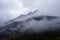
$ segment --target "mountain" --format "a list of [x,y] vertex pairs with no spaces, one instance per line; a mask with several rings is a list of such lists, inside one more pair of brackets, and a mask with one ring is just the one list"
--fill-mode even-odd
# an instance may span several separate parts
[[[38,14],[37,11],[39,10],[37,10],[33,12],[29,12],[32,14],[23,15],[19,16],[16,18],[9,21],[5,23],[0,26],[0,38],[3,39],[7,38],[5,39],[9,38],[8,39],[10,38],[11,40],[13,39],[19,40],[21,39],[22,40],[26,40],[24,39],[29,40],[29,39],[33,40],[31,39],[42,40],[50,40],[51,39],[52,40],[60,36],[60,17],[54,16],[41,15],[36,15],[36,12]],[[11,38],[12,38],[12,39],[11,39]]]

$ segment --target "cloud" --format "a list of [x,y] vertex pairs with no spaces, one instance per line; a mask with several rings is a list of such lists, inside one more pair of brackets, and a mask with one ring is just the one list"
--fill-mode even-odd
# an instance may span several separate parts
[[38,9],[41,11],[38,12],[42,15],[51,15],[60,16],[60,0],[21,0],[24,4],[26,6],[29,8],[31,9],[29,10],[33,10]]
[[23,14],[24,13],[29,9],[25,7],[21,1],[17,0],[0,0],[0,21],[4,21],[9,20],[18,16],[19,15]]
[[3,19],[7,20],[5,19],[11,19],[16,17],[21,14],[28,14],[24,12],[29,11],[34,11],[35,9],[39,9],[39,12],[37,12],[38,14],[45,15],[55,15],[60,16],[60,10],[59,12],[60,8],[60,1],[58,0],[0,0],[0,20],[5,20]]
[[[1,30],[3,32],[5,31],[5,33],[7,33],[7,31],[6,30],[10,30],[8,31],[9,35],[10,33],[15,33],[16,31],[25,33],[24,32],[27,32],[28,33],[28,32],[31,32],[32,33],[32,32],[35,32],[38,33],[38,32],[45,32],[45,31],[57,31],[60,28],[60,17],[57,17],[57,16],[40,16],[40,15],[32,14],[32,15],[27,15],[20,18],[19,17],[2,25],[2,27],[0,27],[0,28],[2,28],[2,30]],[[5,30],[4,30],[5,29]],[[3,30],[3,31],[2,30]]]

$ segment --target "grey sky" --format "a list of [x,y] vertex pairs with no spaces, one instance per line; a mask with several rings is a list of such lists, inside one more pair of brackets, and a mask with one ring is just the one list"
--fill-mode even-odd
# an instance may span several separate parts
[[21,14],[26,14],[27,11],[32,11],[36,9],[39,9],[39,12],[37,12],[41,14],[42,15],[46,15],[44,14],[49,15],[55,15],[60,16],[60,0],[0,0],[0,23],[2,23],[2,20],[5,21],[16,17]]
[[48,6],[55,3],[57,1],[55,0],[21,0],[25,6],[27,6],[29,8],[40,8],[46,6]]
[[60,16],[60,0],[21,0],[26,7],[27,5],[27,7],[31,9],[29,10],[38,9],[39,9],[39,13],[43,15],[51,15]]
[[23,4],[23,3],[18,0],[0,0],[0,23],[4,22],[11,19],[16,17],[21,14],[22,14],[28,10]]

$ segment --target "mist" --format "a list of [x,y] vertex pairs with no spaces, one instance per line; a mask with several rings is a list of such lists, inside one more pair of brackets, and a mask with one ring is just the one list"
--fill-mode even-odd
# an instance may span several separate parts
[[60,16],[60,0],[12,0],[14,1],[10,0],[0,0],[0,23],[6,22],[7,21],[13,19],[22,14],[24,15],[25,13],[25,15],[29,13],[27,12],[33,11],[37,9],[39,10],[36,14],[40,15],[38,14],[43,15],[49,15],[56,16]]

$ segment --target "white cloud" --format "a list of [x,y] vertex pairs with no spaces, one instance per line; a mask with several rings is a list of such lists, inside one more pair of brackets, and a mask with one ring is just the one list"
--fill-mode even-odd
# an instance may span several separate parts
[[50,5],[56,2],[56,0],[21,0],[25,5],[26,6],[32,8],[40,8],[41,6],[45,6],[49,4]]
[[17,17],[17,16],[22,14],[28,10],[28,8],[26,8],[20,0],[0,0],[0,20],[6,20],[11,19]]
[[[45,15],[46,14],[47,15],[51,15],[60,16],[60,0],[21,0],[24,4],[25,5],[29,8],[31,9],[29,10],[33,10],[38,8],[40,11],[39,12],[40,14]],[[40,8],[41,9],[39,9],[39,8]]]
[[[27,14],[25,12],[29,10],[36,10],[34,9],[40,8],[40,9],[39,13],[42,14],[46,14],[51,15],[49,14],[53,15],[57,15],[60,13],[59,8],[60,10],[60,1],[58,0],[0,0],[0,20],[3,19],[7,20],[6,19],[14,18],[19,15],[22,14]],[[57,14],[57,13],[58,13],[58,14]]]
[[3,6],[1,7],[0,8],[4,10],[1,11],[9,12],[10,14],[10,11],[12,15],[13,14],[16,16],[20,14],[26,10],[29,10],[18,0],[7,0],[3,1],[5,0],[0,0],[0,4]]

